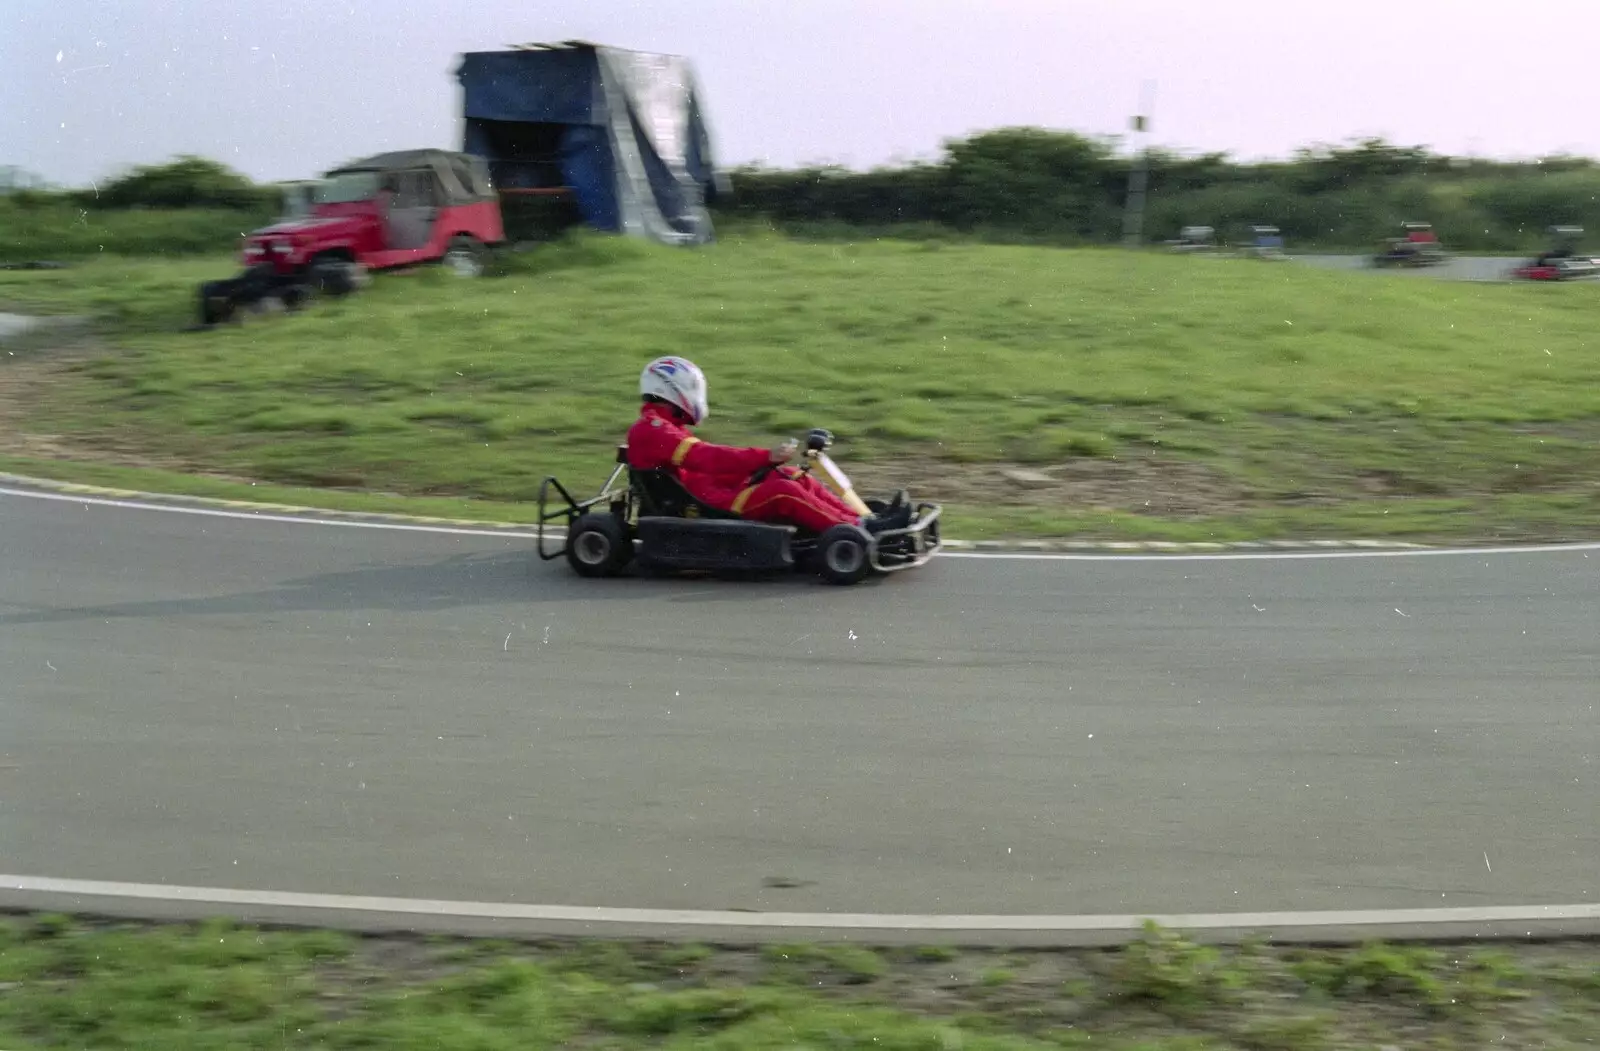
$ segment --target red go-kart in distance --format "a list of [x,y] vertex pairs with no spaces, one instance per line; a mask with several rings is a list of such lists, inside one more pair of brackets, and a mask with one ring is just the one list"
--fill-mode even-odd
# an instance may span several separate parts
[[1552,247],[1534,259],[1512,270],[1511,275],[1514,279],[1544,281],[1562,281],[1600,276],[1600,260],[1578,252],[1577,242],[1583,233],[1583,228],[1574,226],[1557,226],[1550,229],[1553,239]]

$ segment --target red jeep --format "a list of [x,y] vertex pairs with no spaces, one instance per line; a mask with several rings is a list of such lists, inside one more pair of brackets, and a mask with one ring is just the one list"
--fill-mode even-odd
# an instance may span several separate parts
[[486,163],[476,156],[431,149],[382,154],[341,166],[307,187],[309,194],[288,217],[248,235],[242,249],[243,274],[231,279],[206,283],[201,290],[201,321],[208,326],[231,317],[237,307],[277,299],[293,307],[315,290],[342,296],[362,284],[368,271],[441,261],[462,277],[481,274],[487,248],[505,242],[499,197],[491,184]]

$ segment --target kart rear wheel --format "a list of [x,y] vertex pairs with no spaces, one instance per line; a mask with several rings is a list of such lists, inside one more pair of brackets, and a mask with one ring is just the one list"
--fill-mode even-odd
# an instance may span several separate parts
[[858,527],[840,524],[831,527],[818,538],[815,560],[816,569],[823,580],[832,584],[845,586],[857,584],[868,576],[871,571],[869,549],[872,541],[868,534]]
[[585,577],[598,577],[615,575],[627,564],[632,553],[629,541],[616,517],[608,513],[593,513],[580,516],[569,531],[566,548],[566,558],[570,567],[578,574]]

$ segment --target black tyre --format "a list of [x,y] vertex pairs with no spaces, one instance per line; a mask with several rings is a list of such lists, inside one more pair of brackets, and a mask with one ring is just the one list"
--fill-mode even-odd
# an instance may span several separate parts
[[311,284],[319,293],[336,297],[346,296],[355,292],[360,285],[363,274],[359,265],[344,259],[320,259],[312,263],[309,274]]
[[571,568],[582,577],[597,577],[616,575],[631,559],[631,544],[616,517],[608,513],[591,513],[579,517],[569,532],[566,547],[566,559]]
[[871,572],[869,553],[871,538],[866,532],[858,527],[840,524],[831,527],[819,537],[815,557],[815,569],[824,581],[837,585],[854,585],[866,578]]
[[451,241],[441,261],[454,275],[465,278],[473,278],[482,276],[487,264],[487,253],[483,244],[469,235],[459,235]]
[[203,283],[199,291],[199,320],[203,326],[212,326],[232,320],[233,310],[229,289],[230,283],[221,281]]

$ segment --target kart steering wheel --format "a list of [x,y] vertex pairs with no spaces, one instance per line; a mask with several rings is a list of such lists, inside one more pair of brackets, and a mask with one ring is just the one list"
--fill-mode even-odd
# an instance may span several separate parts
[[[834,437],[832,432],[822,428],[814,428],[807,433],[804,444],[805,454],[812,455],[819,453],[833,445]],[[781,464],[768,464],[755,472],[751,477],[751,484],[758,484]]]

